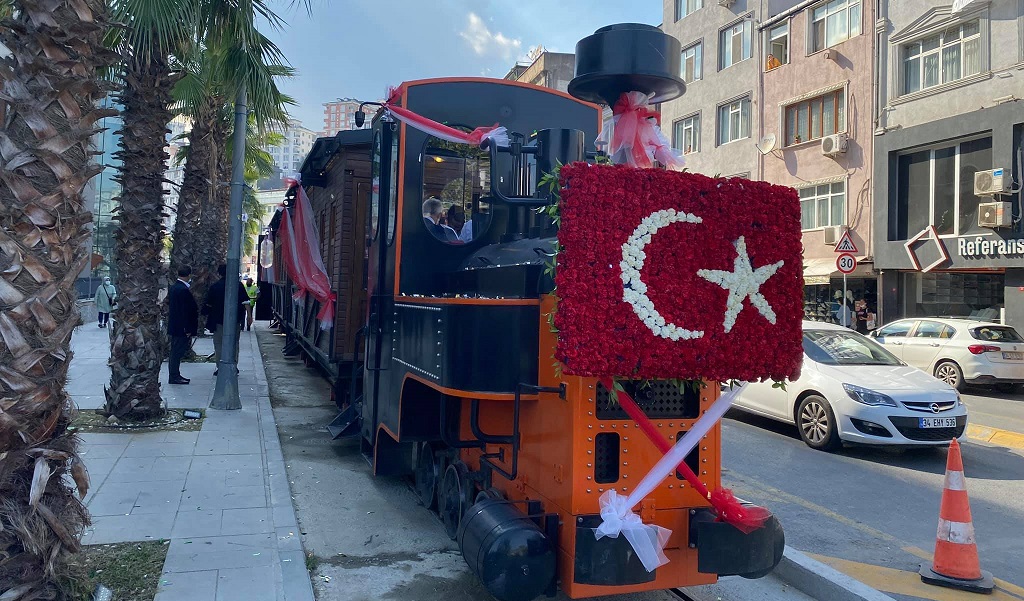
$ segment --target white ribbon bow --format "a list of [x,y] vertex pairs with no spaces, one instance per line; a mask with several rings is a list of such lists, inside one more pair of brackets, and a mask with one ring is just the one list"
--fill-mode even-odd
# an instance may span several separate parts
[[616,490],[610,490],[602,494],[599,500],[602,523],[595,531],[595,535],[598,540],[605,536],[617,538],[620,533],[624,535],[645,568],[650,572],[669,561],[663,552],[672,531],[654,524],[644,524],[639,516],[631,511],[628,498],[617,494]]

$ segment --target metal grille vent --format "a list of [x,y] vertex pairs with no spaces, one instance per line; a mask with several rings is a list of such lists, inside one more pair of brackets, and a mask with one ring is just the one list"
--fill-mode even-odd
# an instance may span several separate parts
[[620,442],[618,433],[600,433],[595,436],[594,467],[594,480],[598,483],[616,483],[619,479],[619,470]]
[[[695,419],[699,416],[700,404],[700,393],[689,387],[684,387],[682,393],[675,383],[667,381],[649,381],[645,383],[638,381],[625,381],[621,384],[649,418],[656,419]],[[598,383],[596,396],[597,418],[603,420],[624,420],[629,418],[619,405],[615,394],[611,394],[602,384]]]

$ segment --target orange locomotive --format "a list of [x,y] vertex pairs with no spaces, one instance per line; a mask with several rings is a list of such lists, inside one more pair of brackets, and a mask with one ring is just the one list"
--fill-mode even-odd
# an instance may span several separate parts
[[[592,159],[583,144],[595,140],[601,124],[601,107],[560,92],[511,81],[471,78],[407,81],[392,98],[393,104],[440,123],[466,130],[499,122],[512,133],[508,146],[491,143],[484,149],[446,142],[396,120],[387,109],[378,110],[372,126],[369,205],[366,211],[366,281],[340,281],[338,320],[365,319],[363,355],[346,357],[361,369],[361,394],[354,392],[331,429],[336,436],[358,436],[377,476],[411,476],[422,504],[437,511],[449,536],[458,541],[468,565],[497,599],[527,600],[559,588],[572,599],[713,583],[721,575],[763,576],[781,560],[783,534],[775,518],[750,535],[715,520],[706,500],[681,479],[669,477],[638,507],[641,519],[673,530],[664,552],[671,562],[649,573],[624,537],[596,539],[594,529],[601,523],[599,497],[610,488],[627,493],[662,456],[596,379],[562,375],[554,363],[555,338],[548,318],[554,306],[553,283],[546,265],[555,248],[556,225],[535,209],[550,202],[536,186],[540,177],[560,163]],[[577,47],[577,77],[569,89],[590,99],[615,97],[624,90],[647,90],[666,99],[681,93],[678,42],[649,26],[621,25],[600,30]],[[669,381],[627,388],[666,438],[676,440],[719,395],[717,384],[682,391]],[[720,485],[721,436],[717,425],[685,461],[712,490]],[[345,296],[365,294],[365,314],[353,314],[361,306]],[[293,317],[278,306],[278,317],[291,332]],[[361,139],[350,152],[365,153]],[[341,336],[358,337],[349,326]],[[320,191],[310,192],[315,206]]]

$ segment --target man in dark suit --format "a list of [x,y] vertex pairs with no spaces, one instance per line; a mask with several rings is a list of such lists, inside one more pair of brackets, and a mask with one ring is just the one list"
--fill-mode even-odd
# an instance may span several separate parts
[[[226,265],[221,264],[218,268],[220,279],[210,287],[205,298],[202,313],[207,316],[206,329],[213,333],[215,352],[215,359],[219,364],[223,343],[223,334],[224,330],[223,323],[225,292],[227,280],[226,275]],[[238,319],[239,327],[236,333],[235,359],[236,365],[238,358],[238,341],[245,317],[245,308],[244,303],[248,297],[243,284],[238,280],[237,285],[239,289],[237,298],[238,306]],[[218,374],[215,369],[214,375]]]
[[181,376],[180,371],[180,363],[190,346],[189,337],[194,336],[198,333],[198,308],[190,290],[190,283],[192,271],[191,266],[180,266],[178,270],[178,279],[171,287],[168,294],[169,311],[168,320],[168,334],[170,338],[170,351],[168,360],[169,384],[189,384],[190,380]]

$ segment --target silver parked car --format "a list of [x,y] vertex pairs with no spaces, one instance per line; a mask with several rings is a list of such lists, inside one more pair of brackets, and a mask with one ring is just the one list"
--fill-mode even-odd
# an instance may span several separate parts
[[788,382],[785,389],[775,388],[771,382],[750,382],[733,402],[736,408],[797,426],[801,437],[807,445],[815,449],[829,451],[839,449],[844,442],[871,445],[923,446],[948,445],[951,439],[963,437],[968,421],[967,409],[954,389],[916,368],[905,364],[870,338],[838,325],[805,321],[803,325],[803,342],[804,356],[800,376],[797,380]]
[[1012,327],[999,324],[968,319],[944,318],[913,318],[894,321],[870,334],[887,349],[906,363],[928,372],[961,392],[967,384],[993,385],[1002,392],[1018,392],[1024,390],[1024,338]]

